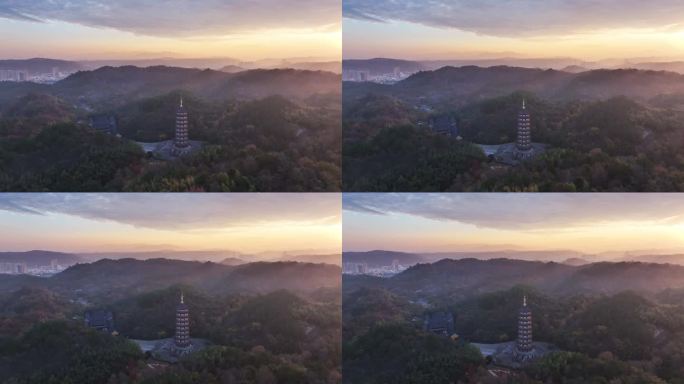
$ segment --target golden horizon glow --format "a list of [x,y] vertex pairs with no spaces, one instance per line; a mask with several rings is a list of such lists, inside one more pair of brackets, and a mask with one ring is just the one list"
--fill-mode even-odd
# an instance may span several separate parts
[[337,253],[341,252],[341,221],[339,195],[313,194],[181,194],[177,195],[167,194],[10,194],[0,198],[0,251],[24,251],[36,249],[77,253],[92,252],[123,252],[161,250],[188,251],[232,251],[248,254],[310,250],[314,252]]
[[595,61],[614,59],[654,58],[661,60],[684,60],[684,27],[669,25],[658,28],[612,28],[588,30],[573,33],[502,37],[480,34],[456,29],[433,27],[407,22],[390,21],[383,23],[353,20],[344,20],[344,58],[363,58],[386,57],[420,60],[495,58],[573,58],[578,60]]
[[[410,230],[408,225],[400,228],[394,233],[382,234],[369,227],[381,224],[371,221],[368,227],[361,230],[351,230],[346,222],[352,214],[345,214],[343,246],[344,251],[368,251],[378,249],[411,252],[451,252],[485,250],[523,250],[532,251],[571,250],[589,254],[653,249],[684,252],[684,223],[669,224],[637,222],[633,221],[602,223],[594,223],[560,229],[538,230],[510,230],[486,228],[479,228],[475,225],[446,222],[439,222],[439,229],[435,220],[393,214],[384,219],[396,222],[410,222],[411,229],[415,226],[432,228],[428,233]],[[363,220],[370,220],[365,214]]]
[[345,196],[343,216],[343,251],[366,251],[378,249],[421,253],[428,252],[445,252],[511,250],[539,251],[568,250],[589,254],[651,250],[657,253],[684,253],[684,196],[663,194],[488,194],[360,194],[353,196]]
[[[36,249],[76,253],[97,252],[122,252],[160,250],[170,249],[176,251],[214,251],[218,250],[235,251],[249,254],[272,251],[323,250],[333,253],[339,252],[341,241],[341,230],[339,217],[321,222],[278,221],[203,230],[165,230],[136,227],[132,225],[107,222],[93,223],[93,220],[72,217],[60,214],[52,214],[45,218],[55,224],[66,223],[65,227],[54,233],[43,231],[26,238],[23,232],[5,223],[0,225],[6,236],[14,239],[3,239],[4,248],[0,251],[26,251]],[[85,226],[97,226],[98,230],[85,233],[81,230]],[[69,231],[70,227],[75,229],[79,227],[79,231]]]
[[38,57],[44,57],[69,60],[95,60],[171,58],[230,58],[243,61],[252,61],[264,59],[281,59],[303,57],[310,57],[322,61],[333,61],[341,59],[341,26],[338,24],[315,28],[267,28],[226,35],[200,35],[185,37],[163,37],[143,35],[109,28],[91,27],[62,22],[52,22],[38,23],[23,21],[0,20],[0,29],[4,42],[0,54],[4,58],[22,59]]

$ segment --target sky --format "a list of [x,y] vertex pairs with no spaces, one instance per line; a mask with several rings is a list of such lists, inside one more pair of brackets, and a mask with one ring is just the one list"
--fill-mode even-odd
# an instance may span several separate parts
[[339,59],[341,52],[341,0],[198,0],[0,0],[0,35],[3,41],[0,47],[0,58],[21,58],[44,57],[75,60],[157,58],[162,57],[195,58],[228,57],[243,60],[254,60],[268,58],[310,57]]
[[417,194],[345,194],[343,198],[343,251],[389,250],[412,252],[449,252],[479,250],[570,250],[593,254],[605,252],[655,250],[684,252],[684,195],[678,194],[488,194],[434,194],[421,193]]
[[337,194],[314,193],[298,194],[281,193],[237,194],[182,194],[146,193],[136,194],[18,194],[6,193],[0,195],[0,251],[24,251],[37,249],[68,252],[97,252],[175,250],[227,250],[251,254],[270,251],[289,251],[308,250],[330,253],[339,253],[341,245],[341,197]]
[[343,0],[343,57],[350,58],[390,57],[409,59],[453,59],[511,57],[531,58],[570,57],[583,60],[623,59],[628,58],[684,59],[684,2],[677,0],[483,0],[474,1],[468,0]]

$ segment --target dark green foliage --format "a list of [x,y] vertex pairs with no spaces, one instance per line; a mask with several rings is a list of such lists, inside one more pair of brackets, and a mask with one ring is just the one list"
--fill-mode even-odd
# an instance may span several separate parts
[[112,373],[126,370],[129,365],[134,363],[143,356],[138,347],[126,339],[99,332],[71,322],[57,321],[37,325],[17,340],[13,352],[0,354],[0,377],[14,379],[13,383],[61,383],[98,384],[105,383]]
[[0,188],[5,191],[101,191],[122,189],[121,176],[140,164],[143,157],[143,151],[133,143],[71,124],[61,124],[46,128],[33,138],[9,140],[0,140]]
[[[515,340],[517,336],[517,314],[525,294],[532,314],[534,340],[555,344],[564,352],[552,354],[521,371],[514,370],[507,379],[495,379],[483,369],[472,371],[471,382],[494,383],[508,382],[513,383],[684,383],[684,306],[681,302],[681,277],[675,277],[680,271],[678,266],[637,263],[599,263],[578,267],[510,260],[475,261],[471,260],[443,260],[433,264],[421,264],[389,279],[355,279],[351,288],[345,287],[343,302],[345,338],[343,344],[345,379],[351,371],[352,383],[364,382],[363,372],[369,375],[368,382],[403,382],[394,374],[409,377],[408,367],[420,366],[424,361],[419,349],[412,350],[403,343],[412,334],[422,334],[424,313],[434,311],[450,311],[454,317],[454,330],[460,342],[495,343]],[[438,383],[445,367],[428,365],[424,372]],[[411,307],[408,303],[420,303],[422,307]],[[449,360],[457,365],[461,356]],[[518,285],[523,280],[534,286]],[[441,350],[432,344],[427,350]],[[444,342],[452,343],[448,338],[439,338]],[[367,324],[376,321],[376,327]]]
[[593,359],[581,353],[563,352],[557,352],[547,356],[527,369],[527,373],[533,378],[546,382],[569,384],[600,384],[616,382],[624,383],[657,384],[663,384],[664,382],[652,374],[645,372],[641,369],[632,366],[627,363],[608,356],[600,359]]
[[[340,178],[340,148],[339,105],[331,102],[322,106],[310,107],[292,102],[276,95],[260,100],[238,103],[219,103],[209,104],[200,100],[189,98],[188,108],[191,121],[190,139],[206,142],[205,147],[200,152],[171,163],[159,164],[152,162],[142,169],[139,175],[128,182],[124,189],[132,191],[215,191],[219,192],[278,191],[330,191],[339,190]],[[172,134],[173,122],[169,122],[168,105],[175,105],[178,94],[165,96],[159,102],[147,101],[155,107],[153,113],[131,111],[121,113],[130,117],[122,123],[124,131],[144,139],[163,139]]]
[[578,314],[574,314],[568,318],[563,329],[563,346],[570,350],[581,351],[591,356],[595,356],[604,351],[609,351],[618,357],[625,360],[642,360],[650,358],[654,354],[657,340],[653,337],[661,326],[663,314],[659,312],[653,304],[634,293],[626,292],[611,297],[598,299],[591,303]]
[[[612,98],[597,99],[583,94],[579,99],[553,97],[543,90],[533,90],[522,87],[505,92],[495,92],[495,97],[483,99],[480,95],[442,100],[442,94],[426,90],[427,94],[441,101],[417,97],[416,90],[428,83],[437,88],[444,86],[436,80],[446,78],[465,82],[485,80],[464,75],[483,76],[484,69],[462,68],[447,68],[431,73],[421,73],[396,85],[382,90],[368,90],[368,96],[345,95],[343,180],[346,191],[519,191],[569,192],[616,191],[676,191],[684,189],[684,159],[680,149],[684,144],[683,113],[676,109],[659,109],[631,98],[611,94]],[[481,155],[477,156],[467,143],[500,144],[515,141],[517,113],[524,97],[531,115],[533,141],[548,144],[547,153],[514,166],[499,164]],[[457,117],[459,133],[463,140],[431,135],[429,129],[423,127],[430,116],[448,113]],[[624,71],[613,76],[610,81],[620,82],[637,75],[632,71]],[[501,74],[515,69],[497,68],[491,81],[495,82]],[[433,108],[430,113],[417,113],[425,103]],[[412,126],[419,134],[407,135],[407,126]],[[647,75],[658,77],[656,72]],[[453,92],[464,90],[457,87]]]
[[33,288],[25,287],[8,294],[0,296],[0,338],[11,338],[22,334],[31,328],[33,324],[62,319],[73,309],[73,305],[52,292],[42,288]]
[[281,383],[286,384],[309,383],[326,383],[325,378],[315,377],[303,367],[271,353],[260,348],[256,348],[248,352],[236,348],[226,347],[212,347],[185,360],[179,365],[162,374],[141,380],[140,384],[175,383],[181,384],[204,383],[257,383],[270,384]]
[[345,345],[344,354],[343,382],[356,384],[387,383],[409,383],[413,384],[426,383],[436,384],[463,381],[483,363],[483,359],[479,351],[471,346],[434,335],[421,332],[411,327],[399,325],[386,325],[376,327],[349,344]]
[[417,311],[406,300],[383,289],[371,288],[363,287],[346,296],[343,302],[343,323],[345,340],[349,341],[371,329],[376,326],[387,324],[401,323],[407,318],[412,311]]
[[[232,74],[207,70],[159,67],[104,67],[95,71],[79,72],[37,94],[32,94],[26,89],[0,85],[0,100],[4,91],[18,99],[0,114],[0,183],[2,190],[21,191],[148,191],[184,192],[189,191],[232,192],[268,191],[340,191],[341,142],[339,76],[331,73],[289,70],[261,70]],[[173,139],[175,129],[175,113],[181,94],[189,114],[189,135],[191,140],[203,141],[203,149],[180,159],[162,160],[145,153],[131,141],[154,142]],[[121,138],[97,134],[86,126],[90,115],[100,113],[117,117]]]
[[[334,281],[303,291],[272,290],[259,281],[283,281],[276,269],[282,268],[295,275],[306,274],[314,285],[323,280],[309,264],[298,274],[295,263],[260,263],[253,268],[247,268],[233,278],[241,289],[227,288],[232,268],[209,263],[161,260],[105,260],[92,264],[80,264],[52,277],[23,282],[30,285],[50,287],[50,291],[38,288],[22,288],[0,298],[0,383],[95,383],[99,384],[170,383],[295,383],[334,384],[340,382],[341,339],[339,284]],[[155,361],[144,355],[128,338],[153,339],[171,337],[174,332],[174,317],[181,290],[190,311],[191,337],[207,339],[212,345],[207,351],[189,357],[177,365],[154,367]],[[86,328],[83,324],[84,310],[101,308],[113,311],[118,337]],[[339,267],[333,267],[325,276],[339,276]],[[256,286],[249,287],[248,279],[254,279]],[[177,284],[191,281],[198,285]],[[261,295],[252,292],[269,290]],[[1,276],[0,281],[13,276]],[[306,284],[295,282],[300,288]],[[266,275],[276,276],[269,280]]]
[[67,103],[60,99],[50,95],[41,93],[30,93],[17,100],[6,108],[1,114],[3,123],[0,124],[0,137],[11,138],[32,137],[39,133],[45,127],[58,123],[73,121],[75,117],[75,113],[74,108]]
[[486,159],[481,149],[469,143],[435,135],[427,131],[409,126],[385,128],[367,142],[345,143],[343,156],[344,176],[344,190],[369,191],[437,191],[455,189],[464,182],[474,178],[478,172],[478,165]]

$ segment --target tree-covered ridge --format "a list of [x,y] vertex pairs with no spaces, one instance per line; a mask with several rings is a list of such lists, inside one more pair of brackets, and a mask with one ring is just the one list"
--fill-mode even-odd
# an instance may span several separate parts
[[339,93],[340,76],[330,72],[287,69],[252,70],[235,73],[229,73],[207,69],[194,69],[162,66],[142,67],[129,66],[115,67],[106,66],[92,71],[80,71],[52,85],[25,83],[1,84],[0,89],[0,105],[6,105],[30,92],[46,93],[63,99],[80,107],[86,106],[97,110],[115,108],[133,100],[139,100],[164,94],[180,89],[193,93],[204,99],[215,101],[233,99],[247,100],[258,99],[273,95],[302,99],[318,93]]
[[[261,191],[340,191],[341,142],[339,76],[330,73],[292,70],[260,70],[231,74],[221,72],[161,67],[141,68],[131,67],[108,68],[78,73],[40,91],[31,86],[0,85],[0,189],[7,191],[187,191],[238,192]],[[173,160],[161,160],[145,152],[134,142],[155,142],[174,139],[175,131],[175,112],[181,95],[189,112],[189,139],[204,142],[203,148],[195,154]],[[118,137],[107,135],[90,128],[90,119],[95,116],[111,117],[116,121]]]
[[[426,191],[675,191],[684,189],[684,157],[679,153],[684,141],[682,103],[666,109],[655,106],[647,100],[637,101],[622,96],[600,100],[552,100],[533,93],[515,92],[507,95],[483,100],[472,100],[459,106],[452,104],[425,113],[398,95],[374,95],[375,102],[366,104],[363,98],[345,101],[344,128],[343,182],[345,190]],[[515,166],[505,166],[485,157],[473,143],[484,144],[500,144],[515,141],[517,112],[524,97],[527,101],[532,123],[532,136],[534,141],[548,144],[549,149],[537,157]],[[450,113],[456,118],[460,140],[435,134],[424,124],[433,116]],[[374,117],[367,117],[366,105]],[[657,99],[662,104],[664,95]]]
[[[282,289],[298,293],[311,293],[323,288],[339,289],[341,284],[340,267],[335,265],[292,262],[272,262],[250,263],[239,266],[230,266],[209,262],[160,259],[139,260],[135,259],[121,259],[115,260],[103,259],[93,263],[78,264],[50,277],[34,277],[27,279],[11,275],[0,275],[0,287],[5,291],[10,292],[25,288],[42,288],[71,297],[79,301],[83,300],[97,304],[104,298],[114,300],[134,294],[149,292],[177,284],[189,285],[203,291],[219,294],[258,293],[266,293]],[[292,276],[306,275],[308,279],[293,279]]]
[[[197,263],[194,269],[186,262],[156,260],[151,263],[130,260],[106,261],[97,265],[78,265],[53,283],[35,283],[44,287],[20,288],[0,297],[0,375],[3,383],[186,383],[340,383],[340,341],[341,336],[339,286],[319,286],[307,291],[286,290],[240,291],[229,289],[217,290],[209,285],[192,285],[182,278],[183,273],[221,280],[228,276],[216,272],[216,265]],[[189,356],[176,365],[158,365],[127,339],[154,339],[171,337],[174,332],[176,307],[181,290],[190,312],[191,336],[209,340],[213,346],[197,354]],[[83,314],[87,309],[103,308],[113,312],[118,337],[85,328]],[[121,289],[132,281],[124,281],[119,289],[113,289],[115,275],[122,279],[134,271],[158,282],[136,289]],[[270,269],[263,265],[250,274],[262,276],[280,268],[293,268],[290,263],[273,263]],[[230,267],[221,267],[219,272],[232,271]],[[317,273],[309,268],[309,275]]]
[[0,180],[5,191],[316,191],[332,191],[340,189],[340,150],[339,105],[335,104],[336,97],[310,99],[312,105],[297,103],[275,96],[253,101],[229,103],[207,102],[189,96],[186,103],[190,114],[191,139],[206,142],[201,152],[173,161],[159,161],[146,154],[130,140],[153,141],[172,139],[175,119],[174,110],[179,94],[173,93],[129,104],[111,113],[119,118],[121,138],[109,136],[73,122],[52,125],[36,121],[61,121],[69,118],[67,112],[55,115],[52,110],[53,98],[38,99],[50,104],[44,106],[44,112],[19,123],[20,117],[0,118],[0,131],[13,132],[24,126],[31,127],[20,135],[9,134],[0,140]]
[[684,75],[673,72],[631,69],[601,69],[573,73],[550,69],[503,66],[482,67],[469,65],[460,67],[447,66],[436,70],[419,72],[400,82],[390,85],[381,85],[370,83],[344,83],[344,97],[348,100],[357,100],[370,93],[394,96],[410,104],[421,103],[440,109],[465,106],[476,100],[482,100],[504,96],[513,92],[520,91],[537,94],[542,98],[555,101],[588,100],[599,100],[622,96],[644,101],[662,95],[681,93],[684,86]]
[[[676,383],[684,381],[684,358],[681,351],[684,346],[684,313],[682,303],[681,276],[676,280],[672,265],[659,266],[639,263],[596,264],[583,268],[571,281],[584,287],[581,292],[571,289],[561,292],[544,280],[526,280],[519,272],[531,267],[530,275],[541,273],[534,263],[520,261],[521,270],[511,269],[515,261],[493,263],[501,272],[487,271],[484,265],[469,261],[464,264],[419,265],[394,277],[380,280],[355,279],[352,290],[345,288],[343,300],[343,323],[344,335],[343,352],[344,372],[350,369],[355,378],[348,383],[379,383],[411,376],[413,367],[424,366],[432,360],[421,356],[439,357],[441,347],[415,344],[404,348],[385,348],[388,344],[435,337],[422,331],[424,314],[436,311],[450,311],[454,317],[454,329],[458,339],[438,339],[455,350],[467,346],[468,342],[495,343],[515,341],[517,333],[517,314],[524,295],[532,312],[534,339],[556,344],[563,351],[549,355],[526,368],[497,377],[487,371],[495,368],[482,358],[473,360],[471,354],[451,359],[453,368],[465,364],[470,368],[448,377],[441,376],[447,370],[437,364],[425,369],[423,379],[417,379],[411,383],[451,383],[457,378],[463,382],[494,383]],[[651,286],[643,282],[660,280],[658,276],[679,288],[663,288],[663,284]],[[633,277],[639,270],[644,275],[641,281]],[[373,367],[364,371],[366,376],[361,375],[360,367]],[[443,284],[449,274],[452,285]],[[616,276],[610,280],[602,283],[606,276]],[[593,279],[597,284],[589,284],[587,278]],[[439,351],[433,356],[429,354],[432,349]],[[547,280],[558,279],[556,274]]]

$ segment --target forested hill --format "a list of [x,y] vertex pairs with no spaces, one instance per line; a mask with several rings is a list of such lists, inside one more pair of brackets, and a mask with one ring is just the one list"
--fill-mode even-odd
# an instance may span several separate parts
[[[76,265],[50,278],[0,275],[0,375],[2,383],[67,383],[100,384],[229,382],[262,383],[339,383],[341,310],[339,290],[340,268],[331,265],[296,263],[256,263],[234,268],[217,264],[162,259],[138,260],[130,259],[104,260],[93,263]],[[208,340],[210,347],[183,359],[182,363],[159,367],[129,339],[154,340],[173,336],[175,329],[175,314],[181,292],[190,311],[189,322],[192,337]],[[85,326],[84,312],[94,309],[106,309],[113,313],[117,336]]]
[[558,70],[502,66],[486,67],[472,66],[454,67],[448,66],[436,70],[419,72],[396,84],[379,87],[371,83],[345,83],[345,99],[362,97],[370,92],[391,95],[414,101],[421,97],[428,102],[459,102],[472,101],[484,98],[501,96],[517,91],[526,91],[534,93],[540,97],[559,100],[588,99],[603,99],[618,96],[624,96],[647,100],[658,95],[684,92],[684,75],[672,72],[631,69],[602,69],[573,73]]
[[[79,72],[53,85],[8,82],[0,83],[0,189],[11,191],[220,191],[340,191],[340,163],[340,76],[329,72],[286,69],[245,71],[231,74],[218,71],[165,67],[140,68],[131,66]],[[175,111],[182,96],[189,115],[189,139],[204,143],[200,150],[173,161],[159,161],[162,156],[147,154],[132,141],[147,142],[167,141],[175,135]],[[105,129],[110,135],[91,127],[96,119],[112,122]]]
[[611,294],[625,290],[632,290],[652,294],[668,289],[677,289],[684,288],[684,267],[676,265],[635,262],[604,262],[575,266],[551,262],[526,261],[507,259],[496,259],[488,260],[466,259],[457,260],[445,259],[434,263],[418,264],[395,276],[385,279],[366,279],[362,277],[345,276],[345,286],[348,281],[350,287],[366,286],[373,287],[381,287],[395,291],[407,293],[420,291],[421,294],[438,296],[458,292],[485,292],[506,289],[521,284],[535,287],[545,292],[556,294],[601,293]]
[[264,293],[283,289],[299,292],[309,292],[326,287],[338,287],[340,283],[340,268],[334,265],[291,262],[259,263],[250,263],[237,266],[229,266],[215,263],[160,259],[137,260],[133,259],[122,259],[116,260],[105,259],[92,263],[77,264],[49,278],[20,279],[14,276],[0,275],[0,286],[9,291],[25,287],[38,287],[47,288],[66,295],[75,294],[93,297],[102,295],[115,296],[129,295],[133,292],[145,292],[180,284],[191,285],[199,289],[215,293],[241,292]]
[[0,83],[0,105],[33,92],[49,93],[72,102],[84,102],[96,106],[101,103],[111,104],[118,99],[120,103],[163,94],[176,90],[184,90],[204,98],[213,100],[236,99],[257,99],[272,95],[280,95],[288,97],[303,98],[319,93],[340,93],[340,76],[331,72],[287,69],[251,70],[234,73],[228,73],[221,71],[159,66],[141,68],[133,66],[113,67],[106,66],[92,71],[80,71],[52,85],[38,85],[31,83]]

